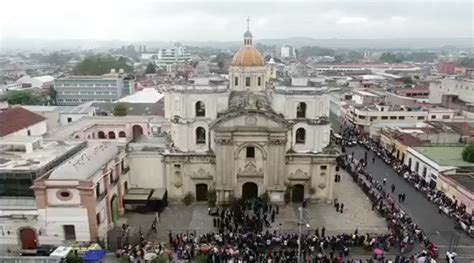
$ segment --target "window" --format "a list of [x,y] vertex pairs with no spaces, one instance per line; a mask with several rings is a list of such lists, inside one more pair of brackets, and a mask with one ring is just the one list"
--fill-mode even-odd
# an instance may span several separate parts
[[31,136],[31,131],[29,130],[27,130],[27,136]]
[[418,116],[417,119],[420,120],[424,120],[424,116]]
[[392,120],[394,120],[398,117],[394,116],[390,116],[391,121]]
[[70,241],[74,241],[76,240],[76,236],[75,227],[74,225],[63,225],[64,237],[64,239]]
[[415,172],[419,173],[418,172],[419,168],[419,163],[420,162],[416,161],[415,166]]
[[246,77],[245,80],[245,86],[248,87],[251,85],[251,83],[250,85],[251,81],[250,77]]
[[405,116],[399,116],[398,119],[400,120],[404,120],[405,118]]
[[204,117],[205,115],[205,106],[204,102],[200,101],[197,101],[195,105],[195,111],[196,117]]
[[246,147],[246,158],[255,158],[255,147]]
[[205,134],[206,132],[204,128],[202,127],[198,127],[196,130],[196,144],[205,144],[206,142],[206,134]]
[[427,173],[427,169],[428,168],[424,167],[423,168],[422,176],[425,178]]
[[436,119],[436,115],[431,115],[431,119]]
[[388,116],[381,116],[382,121],[383,120],[387,120],[388,118]]
[[182,167],[181,166],[180,164],[174,164],[174,167],[178,169]]
[[361,115],[357,116],[360,118],[358,119],[365,119],[365,116]]
[[305,144],[305,129],[303,128],[298,128],[296,131],[296,144]]
[[126,133],[124,131],[120,131],[119,133],[119,137],[121,138],[125,138],[126,137]]
[[258,77],[257,80],[257,85],[260,86],[261,86],[261,77]]
[[306,103],[302,102],[298,103],[296,111],[296,117],[299,118],[306,118]]
[[322,165],[320,166],[321,170],[327,170],[327,166],[326,165]]
[[234,80],[234,86],[238,86],[238,77],[235,77]]
[[114,176],[112,168],[109,175],[110,183],[111,184],[113,184],[114,180]]
[[72,118],[70,117],[68,117],[67,120],[68,123],[72,122]]
[[444,115],[443,114],[442,119],[450,119],[450,116],[448,115]]
[[101,193],[100,188],[100,184],[101,183],[97,182],[97,185],[95,189],[96,194],[96,198],[98,199]]

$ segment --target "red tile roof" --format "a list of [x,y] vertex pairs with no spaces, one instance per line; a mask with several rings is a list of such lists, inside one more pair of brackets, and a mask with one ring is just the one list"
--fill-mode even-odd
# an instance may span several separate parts
[[399,142],[407,146],[419,146],[423,145],[423,142],[419,139],[416,137],[409,134],[403,134],[399,136],[398,135],[397,139]]
[[0,113],[0,137],[10,134],[33,125],[47,119],[39,115],[29,111],[21,107],[17,107],[1,112]]

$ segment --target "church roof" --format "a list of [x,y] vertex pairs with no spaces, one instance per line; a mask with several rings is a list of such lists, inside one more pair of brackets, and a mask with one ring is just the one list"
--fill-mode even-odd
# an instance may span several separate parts
[[264,58],[262,55],[255,47],[251,46],[245,46],[241,48],[240,48],[234,56],[231,65],[234,66],[242,66],[247,67],[260,66],[264,66]]

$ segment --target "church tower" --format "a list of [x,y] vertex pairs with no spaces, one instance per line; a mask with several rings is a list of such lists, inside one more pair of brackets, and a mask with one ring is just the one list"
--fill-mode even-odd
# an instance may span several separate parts
[[253,45],[253,36],[250,30],[250,26],[249,19],[247,19],[247,30],[244,34],[244,44],[236,53],[233,58],[229,72],[230,89],[235,90],[241,90],[260,91],[265,89],[266,77],[266,70],[264,59],[262,55]]

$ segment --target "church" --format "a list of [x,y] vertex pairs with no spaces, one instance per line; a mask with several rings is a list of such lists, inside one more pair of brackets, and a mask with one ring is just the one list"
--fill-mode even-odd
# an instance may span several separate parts
[[205,65],[199,63],[191,85],[169,85],[163,88],[165,107],[165,117],[169,122],[169,130],[172,141],[171,149],[161,154],[166,187],[170,198],[181,198],[191,192],[199,202],[206,200],[208,191],[215,190],[218,203],[226,202],[233,197],[253,198],[267,193],[271,201],[277,203],[284,202],[285,190],[291,197],[292,201],[299,202],[305,199],[326,202],[332,201],[337,152],[330,145],[329,100],[323,89],[307,85],[308,77],[297,74],[291,84],[280,85],[272,79],[272,65],[266,65],[263,55],[253,46],[253,37],[247,25],[247,30],[244,34],[243,45],[234,55],[229,69],[228,84],[217,80],[211,75]]

